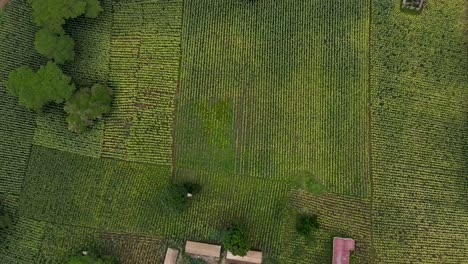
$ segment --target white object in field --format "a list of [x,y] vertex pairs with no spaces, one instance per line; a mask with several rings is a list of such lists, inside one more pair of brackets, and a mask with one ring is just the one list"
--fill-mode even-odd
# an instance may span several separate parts
[[187,193],[187,197],[190,198],[194,197],[193,196],[191,193]]

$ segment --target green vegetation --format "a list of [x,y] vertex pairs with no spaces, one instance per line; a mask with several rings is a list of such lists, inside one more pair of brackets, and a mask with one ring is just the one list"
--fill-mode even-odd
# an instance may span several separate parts
[[234,255],[241,256],[245,256],[250,249],[249,237],[248,232],[245,227],[239,224],[233,224],[227,228],[223,237],[223,247]]
[[49,59],[53,59],[56,63],[61,64],[67,61],[72,61],[74,58],[74,40],[70,36],[66,35],[57,35],[53,33],[47,29],[41,29],[36,33],[35,44],[36,50],[42,55]]
[[35,72],[28,66],[23,66],[11,72],[8,79],[7,86],[9,93],[19,98],[19,104],[37,112],[41,112],[43,106],[51,102],[60,103],[71,97],[71,96],[76,87],[71,83],[71,78],[63,73],[61,69],[54,62],[48,62],[46,66],[41,66],[37,72]]
[[64,107],[65,112],[68,114],[67,121],[69,130],[79,133],[83,132],[85,128],[91,126],[95,119],[101,119],[103,115],[107,113],[111,110],[112,95],[113,93],[111,88],[101,84],[95,84],[94,87],[81,89],[72,96],[66,103]]
[[[79,0],[74,2],[54,0],[13,0],[0,19],[0,198],[13,223],[9,229],[0,229],[0,260],[6,263],[65,263],[84,249],[92,248],[119,263],[144,263],[163,259],[167,246],[182,248],[186,239],[223,245],[222,230],[236,219],[245,225],[243,232],[234,232],[227,244],[237,248],[262,250],[266,263],[297,264],[330,263],[333,236],[355,238],[357,249],[352,255],[353,263],[401,263],[402,258],[407,262],[436,263],[463,263],[468,257],[462,239],[467,228],[466,197],[467,110],[468,56],[465,35],[466,23],[462,0],[433,2],[417,16],[400,11],[401,2],[392,0],[346,1],[292,1],[172,0],[163,1]],[[42,112],[39,116],[17,105],[18,97],[8,95],[9,73],[22,66],[13,82],[16,92],[30,90],[33,85],[21,86],[20,77],[37,76],[33,70],[47,63],[46,59],[35,51],[36,34],[43,35],[38,45],[47,58],[54,60],[77,87],[82,87],[66,105],[33,102]],[[108,94],[103,95],[103,110],[90,111],[90,100],[96,103],[91,87],[97,83],[107,84],[113,92],[112,110],[108,114]],[[80,132],[89,124],[90,129],[81,134],[67,130],[67,125]],[[71,51],[75,53],[74,60],[68,60]],[[182,264],[191,261],[185,255]]]
[[5,229],[7,229],[11,227],[12,225],[12,219],[10,215],[10,214],[7,213],[3,205],[0,205],[0,230]]

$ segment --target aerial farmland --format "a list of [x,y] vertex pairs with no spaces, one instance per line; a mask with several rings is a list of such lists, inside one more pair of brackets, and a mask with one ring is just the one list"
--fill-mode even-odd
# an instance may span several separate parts
[[[78,264],[82,263],[123,264],[191,264],[210,263],[321,264],[333,263],[370,264],[468,264],[468,2],[464,0],[274,0],[0,0],[0,264]],[[338,238],[353,246],[345,262],[336,262]]]

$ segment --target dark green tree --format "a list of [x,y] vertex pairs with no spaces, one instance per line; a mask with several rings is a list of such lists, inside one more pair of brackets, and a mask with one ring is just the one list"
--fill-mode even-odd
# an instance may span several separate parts
[[161,193],[161,203],[164,208],[168,211],[176,213],[180,213],[184,211],[188,208],[189,204],[189,199],[187,195],[188,193],[186,188],[182,185],[172,184],[167,187],[167,189]]
[[223,236],[222,242],[225,249],[229,251],[233,254],[239,256],[245,256],[250,248],[249,240],[247,230],[242,225],[238,224],[233,224],[228,228]]
[[35,42],[35,47],[38,52],[49,59],[53,59],[56,63],[61,64],[67,61],[72,61],[74,58],[74,48],[75,44],[73,39],[67,35],[58,35],[52,32],[47,29],[41,29],[36,33]]
[[88,17],[96,17],[102,9],[99,0],[29,0],[33,11],[33,20],[37,26],[44,28],[53,33],[61,35],[65,33],[63,29],[66,19],[76,18],[84,14]]
[[103,11],[103,9],[101,5],[99,0],[83,0],[87,3],[86,7],[85,16],[89,18],[96,18],[99,14],[99,13]]
[[320,225],[319,224],[317,215],[300,214],[297,218],[296,223],[296,229],[299,234],[306,236],[319,229]]
[[69,130],[79,133],[84,132],[86,128],[93,124],[94,120],[102,118],[102,116],[111,110],[112,95],[113,95],[112,89],[102,84],[95,84],[93,87],[81,89],[72,96],[66,103],[64,107],[65,112],[68,113],[67,121]]
[[49,61],[46,66],[41,66],[39,70],[35,73],[29,66],[23,66],[10,72],[7,84],[7,89],[10,94],[19,97],[19,104],[37,112],[41,112],[43,106],[49,102],[61,103],[67,99],[70,98],[75,88],[74,84],[71,84],[71,78],[63,73],[61,69],[54,63]]
[[66,19],[75,18],[85,13],[86,9],[86,2],[79,0],[75,1],[65,0],[28,0],[31,4],[33,12],[33,20],[36,25],[49,31],[58,34],[64,34],[63,25]]

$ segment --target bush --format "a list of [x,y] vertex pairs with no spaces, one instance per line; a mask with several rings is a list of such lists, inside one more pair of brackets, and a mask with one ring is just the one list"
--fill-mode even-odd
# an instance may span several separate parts
[[312,215],[302,214],[297,217],[296,228],[297,232],[302,235],[306,236],[310,234],[314,231],[318,230],[320,226],[318,222],[317,215]]
[[190,264],[204,264],[207,262],[201,259],[191,258],[190,258],[189,263]]
[[229,251],[233,254],[239,256],[245,256],[250,248],[248,234],[245,228],[239,224],[234,224],[227,229],[223,237],[223,245],[225,249]]
[[193,194],[198,194],[201,190],[202,189],[201,185],[195,183],[187,182],[183,184],[184,188],[186,189],[188,193]]
[[42,66],[35,74],[29,66],[23,66],[10,72],[7,84],[7,89],[10,94],[19,97],[19,104],[37,112],[41,112],[43,106],[49,102],[61,103],[70,97],[75,89],[75,86],[69,82],[71,82],[71,78],[63,73],[61,69],[54,63],[49,61],[46,66]]
[[67,61],[72,61],[74,58],[74,48],[75,44],[73,39],[67,35],[58,35],[52,32],[47,29],[41,29],[36,33],[35,42],[35,47],[38,52],[42,55],[49,59],[53,59],[56,63],[61,64]]
[[100,84],[96,84],[91,89],[87,88],[81,89],[70,98],[66,103],[64,107],[65,112],[68,114],[67,121],[69,130],[79,133],[83,132],[88,127],[92,125],[94,120],[102,118],[103,114],[110,112],[113,92],[109,87]]

